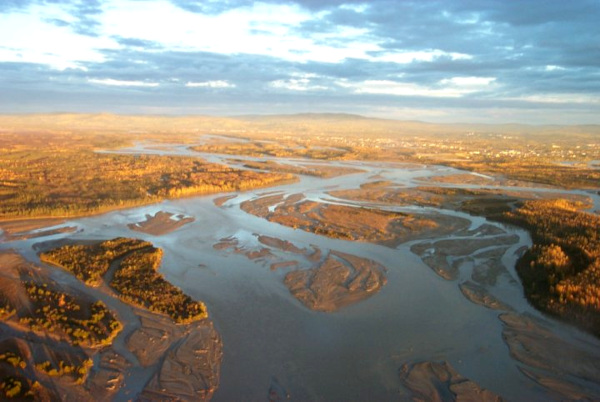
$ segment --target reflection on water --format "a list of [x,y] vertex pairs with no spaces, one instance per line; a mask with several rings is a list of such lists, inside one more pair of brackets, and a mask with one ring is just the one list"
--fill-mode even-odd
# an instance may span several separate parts
[[[136,237],[151,241],[165,251],[161,271],[167,279],[193,297],[205,302],[225,345],[220,385],[213,400],[266,400],[273,382],[290,394],[293,400],[396,400],[399,395],[398,369],[406,362],[447,361],[463,376],[508,399],[545,399],[546,391],[519,371],[521,364],[513,360],[502,337],[503,323],[497,318],[501,312],[472,303],[460,292],[459,285],[468,279],[478,260],[473,259],[457,266],[460,273],[457,280],[444,280],[410,250],[419,240],[402,244],[395,249],[373,244],[332,239],[272,223],[241,211],[239,204],[274,189],[284,194],[302,193],[310,200],[331,202],[330,190],[355,188],[365,181],[389,180],[403,187],[420,185],[415,179],[458,171],[447,167],[358,162],[334,162],[338,165],[361,168],[365,172],[328,179],[303,176],[298,182],[271,189],[245,192],[217,207],[212,201],[223,194],[166,201],[155,205],[112,212],[99,216],[68,221],[64,225],[77,226],[78,233],[53,235],[43,240],[67,237],[75,239],[105,239],[120,236]],[[242,246],[256,244],[256,234],[288,240],[301,249],[312,245],[373,260],[387,268],[387,284],[374,296],[333,313],[312,312],[291,295],[283,282],[285,274],[296,267],[270,270],[269,266],[238,253],[212,248],[222,238],[235,237]],[[493,284],[485,285],[488,292],[518,313],[527,313],[547,321],[556,332],[571,343],[585,342],[600,351],[600,343],[591,337],[542,316],[527,304],[514,269],[520,248],[532,244],[526,232],[463,213],[433,208],[387,206],[396,211],[449,214],[471,221],[470,231],[488,223],[519,239],[516,244],[499,245],[505,252],[495,257],[506,269]],[[195,217],[194,221],[162,237],[129,230],[128,226],[160,211]],[[157,149],[140,144],[123,152],[198,155],[179,145]],[[40,238],[1,244],[0,248],[15,248],[32,261],[39,261],[32,247]],[[200,155],[212,162],[225,163],[233,156]],[[72,280],[63,272],[56,272],[63,280]],[[270,159],[234,156],[242,160]],[[593,201],[600,207],[597,195]],[[283,160],[293,165],[296,160]],[[444,237],[450,240],[459,234]]]

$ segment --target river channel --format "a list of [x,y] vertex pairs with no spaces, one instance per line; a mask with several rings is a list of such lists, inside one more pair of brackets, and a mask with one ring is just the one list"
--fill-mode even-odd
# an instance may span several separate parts
[[[77,232],[0,244],[0,248],[14,248],[32,261],[39,263],[34,247],[35,243],[67,237],[78,240],[107,239],[120,236],[142,238],[165,250],[161,270],[167,279],[194,298],[204,301],[224,344],[220,384],[214,396],[214,401],[267,400],[270,389],[290,396],[291,400],[399,400],[404,396],[398,377],[399,368],[406,363],[424,361],[446,361],[463,376],[508,400],[546,400],[551,396],[546,389],[522,373],[523,364],[513,358],[503,337],[503,324],[499,317],[500,312],[471,302],[460,291],[459,284],[468,279],[474,267],[466,263],[461,265],[458,280],[448,280],[438,276],[410,247],[418,242],[465,237],[464,233],[409,241],[394,248],[368,243],[333,239],[278,224],[244,212],[239,205],[266,193],[303,194],[307,199],[321,202],[374,207],[372,203],[334,199],[328,191],[358,188],[360,184],[382,179],[407,188],[421,185],[424,178],[465,172],[441,166],[407,165],[392,163],[345,161],[328,163],[359,169],[363,172],[325,179],[301,175],[296,183],[244,192],[217,207],[213,201],[224,193],[165,201],[158,204],[70,220],[61,226],[77,226]],[[295,298],[284,284],[284,277],[292,268],[271,270],[268,263],[212,246],[225,238],[236,238],[240,247],[258,247],[257,234],[289,241],[300,248],[317,247],[351,254],[372,260],[387,268],[387,282],[376,295],[333,312],[312,311]],[[600,342],[593,337],[543,315],[531,307],[525,299],[514,265],[523,248],[532,244],[526,231],[459,212],[429,207],[386,205],[387,210],[449,215],[469,220],[471,233],[486,223],[518,237],[518,241],[506,247],[499,261],[505,268],[494,283],[486,286],[487,291],[518,314],[536,317],[569,344],[600,350]],[[131,231],[128,226],[160,211],[194,217],[195,221],[165,235],[157,236]],[[183,146],[154,148],[145,143],[119,152],[202,156],[209,161],[239,167],[231,158],[257,160],[242,156],[198,154]],[[278,158],[279,163],[296,164],[310,161]],[[575,191],[592,197],[596,210],[600,207],[597,194]],[[527,188],[522,191],[549,191],[545,189]]]

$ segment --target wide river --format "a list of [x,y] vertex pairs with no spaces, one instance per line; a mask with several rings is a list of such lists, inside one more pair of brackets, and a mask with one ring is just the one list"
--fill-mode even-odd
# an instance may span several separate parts
[[[499,312],[475,304],[465,298],[457,285],[468,278],[473,267],[463,263],[458,281],[449,281],[440,277],[409,249],[416,241],[402,244],[395,249],[374,244],[336,240],[283,226],[249,214],[239,208],[240,203],[267,192],[302,193],[309,199],[331,202],[333,196],[326,194],[333,189],[357,188],[360,183],[376,180],[388,180],[407,187],[422,185],[421,178],[458,173],[448,167],[361,162],[335,162],[341,166],[360,168],[365,172],[326,179],[304,176],[296,183],[240,193],[221,207],[214,206],[213,199],[224,194],[218,194],[166,201],[154,205],[117,211],[96,216],[71,220],[63,225],[78,226],[78,232],[2,244],[0,248],[14,248],[34,262],[40,263],[33,246],[37,242],[68,237],[74,239],[107,239],[119,236],[142,238],[165,250],[161,271],[168,280],[208,306],[209,313],[223,339],[224,347],[220,386],[214,396],[215,401],[266,400],[270,387],[286,389],[292,400],[396,400],[401,398],[398,369],[406,362],[447,361],[462,375],[509,400],[543,400],[548,396],[543,388],[522,374],[519,362],[513,359],[502,336],[503,323],[498,319]],[[267,263],[249,259],[242,254],[212,248],[220,239],[233,236],[246,248],[257,247],[258,243],[255,233],[287,240],[302,248],[314,245],[371,259],[387,267],[387,284],[375,296],[332,313],[311,311],[293,297],[282,282],[289,268],[272,271]],[[510,245],[501,259],[507,270],[487,290],[519,313],[526,313],[544,320],[553,331],[572,344],[587,344],[600,351],[600,342],[590,336],[540,314],[527,303],[514,268],[520,250],[532,243],[526,231],[496,223],[486,222],[520,238],[517,244]],[[196,217],[194,222],[164,236],[154,236],[129,230],[127,224],[143,221],[146,215],[164,211]],[[181,146],[155,148],[142,144],[120,152],[199,155],[210,161],[236,166],[229,156],[196,154]],[[457,212],[432,208],[394,207],[399,211],[448,214],[468,219],[473,230],[486,223],[485,219]],[[597,209],[600,204],[598,195],[586,194],[592,197]],[[277,159],[283,163],[298,164],[298,160]],[[69,275],[58,271],[57,278]]]

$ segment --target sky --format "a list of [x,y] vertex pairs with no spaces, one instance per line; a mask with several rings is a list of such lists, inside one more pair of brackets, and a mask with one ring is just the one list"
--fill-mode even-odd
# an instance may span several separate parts
[[297,113],[352,113],[393,119],[450,122],[553,124],[600,124],[600,0],[395,0],[309,0],[252,2],[237,0],[0,0],[0,113],[103,112],[126,114],[219,115]]

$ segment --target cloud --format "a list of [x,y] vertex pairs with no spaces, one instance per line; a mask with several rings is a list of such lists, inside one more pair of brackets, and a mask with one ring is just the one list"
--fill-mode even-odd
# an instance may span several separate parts
[[350,83],[343,80],[336,83],[343,87],[352,89],[356,94],[380,94],[404,96],[418,96],[431,97],[454,98],[481,91],[489,90],[491,85],[495,80],[495,78],[471,77],[455,77],[439,81],[435,86],[429,87],[412,83],[386,80],[370,80]]
[[0,110],[29,108],[33,111],[51,111],[57,107],[120,112],[142,110],[249,112],[346,111],[380,115],[391,109],[399,116],[412,110],[434,119],[470,120],[468,113],[477,118],[504,119],[509,109],[522,119],[542,119],[544,109],[549,119],[575,122],[576,118],[600,122],[600,107],[597,101],[600,90],[600,34],[596,24],[600,17],[600,4],[595,0],[580,0],[574,3],[531,0],[526,2],[414,0],[332,1],[303,0],[250,2],[243,0],[92,0],[5,0],[0,2]]
[[93,79],[88,79],[88,82],[95,84],[110,86],[125,87],[157,87],[161,84],[155,82],[137,81],[116,80],[111,78],[103,79],[95,79],[91,78]]
[[328,86],[316,84],[313,80],[319,77],[314,74],[299,74],[295,73],[297,74],[292,74],[292,78],[276,80],[269,83],[269,86],[275,89],[281,89],[295,91],[321,91],[329,89]]
[[214,80],[216,81],[194,82],[188,82],[184,85],[187,87],[198,87],[219,88],[234,88],[237,86],[236,85],[224,80]]

